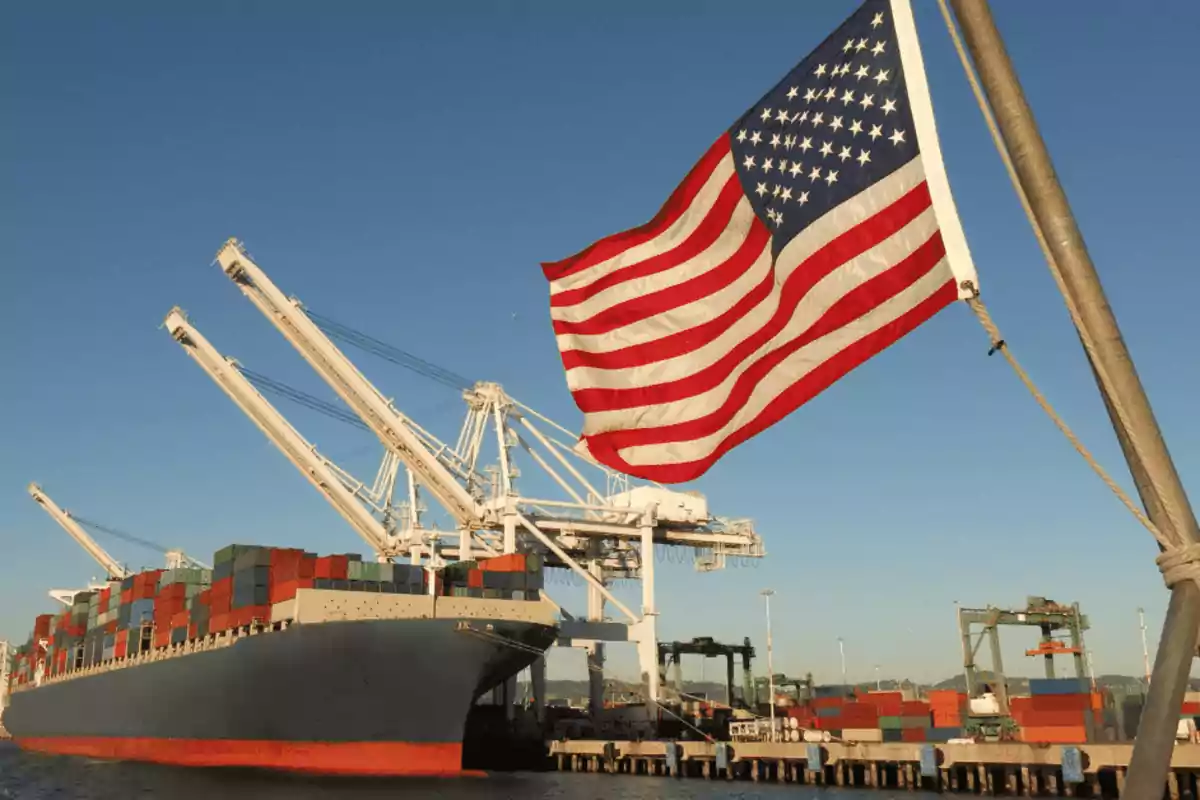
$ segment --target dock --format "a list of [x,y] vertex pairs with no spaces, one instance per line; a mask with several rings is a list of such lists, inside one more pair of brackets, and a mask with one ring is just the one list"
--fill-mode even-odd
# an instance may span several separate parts
[[[783,782],[814,785],[1017,796],[1050,796],[1116,798],[1122,794],[1134,743],[1100,743],[1065,745],[1012,742],[948,744],[889,743],[807,743],[573,740],[549,742],[551,760],[557,770],[690,778]],[[1197,779],[1200,774],[1200,744],[1182,743],[1176,745],[1166,788],[1170,800],[1177,800],[1184,794],[1197,797]]]

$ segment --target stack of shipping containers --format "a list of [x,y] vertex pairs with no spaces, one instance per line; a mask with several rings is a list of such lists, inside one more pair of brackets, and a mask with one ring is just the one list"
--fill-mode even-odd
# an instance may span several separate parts
[[[427,570],[421,565],[370,562],[355,554],[320,556],[302,550],[248,545],[230,545],[215,553],[213,569],[148,570],[110,583],[98,591],[78,592],[66,612],[37,617],[30,642],[17,649],[10,684],[21,685],[33,681],[40,660],[46,660],[45,675],[52,676],[198,640],[225,631],[271,620],[273,605],[294,599],[299,588],[419,595],[430,593]],[[538,601],[543,584],[541,556],[513,554],[489,559],[451,564],[437,577],[433,592],[440,595]],[[47,642],[44,652],[38,644]]]
[[1087,716],[1102,720],[1102,716],[1096,713],[1103,709],[1101,695],[1089,691],[1078,677],[1055,679],[1029,679],[1029,697],[1011,697],[1009,701],[1011,716],[1020,728],[1021,741],[1044,743],[1074,743],[1087,741]]
[[962,736],[965,725],[965,719],[968,703],[968,695],[964,692],[952,690],[929,690],[928,695],[932,721],[932,727],[929,732],[928,741],[945,742]]

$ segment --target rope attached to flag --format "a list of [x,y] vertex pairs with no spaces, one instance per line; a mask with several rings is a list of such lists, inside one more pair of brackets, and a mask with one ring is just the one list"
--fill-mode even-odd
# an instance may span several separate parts
[[1081,456],[1132,514],[1164,547],[1168,546],[1163,536],[1148,517],[1106,471],[1052,406],[1011,352],[982,300],[977,295],[966,301],[990,337],[991,347],[989,354],[997,352],[1002,354],[1017,376],[1038,404]]
[[[1018,377],[1041,407],[1086,462],[1166,552],[1158,560],[1168,586],[1182,579],[1200,579],[1200,548],[1183,548],[1161,531],[1098,462],[1054,409],[1013,356],[977,292],[966,301],[991,339],[993,352],[1001,352]],[[1095,356],[1096,350],[1067,288],[1061,272],[1019,180],[1010,156],[949,9],[945,0],[937,1],[956,50],[992,138],[1055,281],[1063,297],[1070,316],[1092,365],[1103,383],[1110,383],[1101,363]],[[1110,398],[1111,407],[1118,418],[1127,421],[1129,417],[1117,398]],[[1136,452],[1142,450],[1132,433],[1129,444]],[[1161,490],[1148,475],[1157,494]],[[1186,564],[1174,564],[1181,556]],[[1170,564],[1162,563],[1168,555]]]

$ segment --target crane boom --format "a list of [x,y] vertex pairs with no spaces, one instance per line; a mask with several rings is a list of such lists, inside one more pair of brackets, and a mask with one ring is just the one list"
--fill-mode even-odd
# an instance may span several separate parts
[[164,324],[168,331],[184,350],[282,452],[362,538],[381,556],[387,557],[399,552],[393,539],[382,525],[344,485],[326,461],[306,439],[259,393],[230,360],[221,355],[189,321],[180,308],[174,308],[166,317]]
[[93,540],[94,539],[72,518],[69,513],[61,508],[35,483],[28,485],[28,492],[32,498],[36,502],[107,572],[107,576],[114,579],[123,579],[130,573]]
[[230,239],[217,254],[217,260],[226,274],[315,370],[380,439],[387,448],[396,454],[415,477],[439,502],[463,529],[478,527],[487,513],[469,492],[423,443],[409,420],[394,407],[307,315],[297,300],[287,297],[243,251],[235,240]]

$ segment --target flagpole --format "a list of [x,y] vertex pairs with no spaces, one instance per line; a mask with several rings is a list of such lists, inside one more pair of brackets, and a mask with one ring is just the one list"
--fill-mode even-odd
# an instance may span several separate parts
[[[1061,277],[1065,298],[1076,312],[1081,338],[1093,344],[1088,356],[1106,407],[1146,511],[1154,526],[1176,548],[1200,542],[1196,520],[1068,203],[997,28],[986,0],[950,0],[1020,184]],[[1175,732],[1200,629],[1200,587],[1190,579],[1174,584],[1123,796],[1132,800],[1157,800],[1162,794],[1173,750]]]

